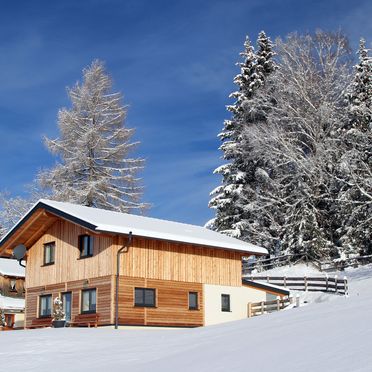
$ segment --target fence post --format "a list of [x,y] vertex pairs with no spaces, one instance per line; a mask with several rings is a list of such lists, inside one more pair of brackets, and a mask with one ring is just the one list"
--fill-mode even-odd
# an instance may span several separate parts
[[337,294],[338,290],[338,285],[337,287],[338,281],[338,276],[336,275],[334,276],[335,282],[335,291]]
[[252,303],[248,303],[248,318],[252,317]]
[[348,277],[344,276],[344,295],[347,296],[348,294],[348,283],[347,278]]
[[278,295],[276,298],[277,307],[277,311],[280,311],[280,298]]
[[305,291],[309,290],[308,289],[308,285],[307,278],[308,277],[304,276],[304,281]]
[[329,288],[328,276],[327,272],[325,276],[326,278],[326,292],[328,292]]
[[270,279],[268,275],[267,278],[267,283],[270,283]]
[[300,297],[298,293],[296,296],[296,307],[300,307]]
[[286,287],[286,277],[285,275],[283,279],[284,283],[284,287]]
[[264,313],[264,302],[261,302],[261,315],[265,314]]

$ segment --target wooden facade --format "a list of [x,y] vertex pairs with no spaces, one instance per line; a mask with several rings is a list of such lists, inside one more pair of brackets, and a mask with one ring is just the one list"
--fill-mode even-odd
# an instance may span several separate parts
[[[189,327],[202,326],[204,322],[204,313],[203,284],[210,284],[230,286],[241,286],[241,260],[243,252],[134,236],[130,247],[120,257],[119,325],[175,326]],[[96,311],[99,315],[98,325],[113,325],[115,318],[115,288],[116,254],[119,249],[127,244],[128,236],[94,232],[78,224],[52,215],[52,223],[44,219],[45,213],[38,213],[43,225],[38,228],[34,226],[32,231],[39,231],[39,237],[32,233],[32,243],[27,252],[26,279],[26,313],[25,326],[30,328],[32,322],[39,317],[39,308],[40,296],[50,294],[54,298],[66,292],[71,292],[72,296],[71,321],[81,313],[81,296],[84,289],[95,288],[97,295]],[[157,304],[153,307],[139,307],[134,304],[134,292],[136,287],[155,289]],[[81,258],[78,244],[79,236],[87,234],[94,237],[93,257]],[[55,243],[55,251],[54,264],[44,266],[44,244]],[[189,310],[189,292],[198,293],[198,309]],[[17,240],[22,241],[19,233]]]
[[106,277],[93,278],[86,280],[80,280],[56,284],[46,285],[27,289],[26,296],[26,307],[25,326],[26,328],[30,327],[33,320],[39,317],[39,298],[43,295],[52,295],[52,298],[60,297],[64,292],[71,292],[72,296],[72,309],[71,319],[73,320],[77,315],[81,313],[81,290],[84,289],[95,288],[97,291],[97,312],[100,316],[99,321],[99,325],[105,325],[112,324],[112,316],[111,312],[113,299],[112,288],[112,276],[104,276]]
[[25,286],[24,282],[25,280],[26,279],[17,277],[5,275],[0,275],[0,294],[3,296],[15,298],[24,298],[25,294]]
[[[116,273],[116,251],[126,243],[127,237],[103,234],[98,234],[88,231],[82,227],[67,221],[59,219],[48,229],[28,251],[26,275],[27,279],[27,287],[36,287],[41,285],[58,283],[110,275]],[[164,241],[146,238],[134,237],[133,242],[127,252],[121,255],[121,275],[134,277],[185,282],[241,286],[241,252]],[[94,256],[87,259],[79,259],[78,238],[84,234],[90,234],[94,236]],[[55,257],[56,264],[43,267],[43,245],[51,242],[56,242]]]

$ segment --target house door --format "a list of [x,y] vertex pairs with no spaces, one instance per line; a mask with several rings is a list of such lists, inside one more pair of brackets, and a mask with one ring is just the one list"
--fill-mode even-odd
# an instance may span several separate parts
[[62,296],[63,310],[65,314],[65,319],[66,321],[70,321],[71,319],[71,292],[66,292],[62,294]]

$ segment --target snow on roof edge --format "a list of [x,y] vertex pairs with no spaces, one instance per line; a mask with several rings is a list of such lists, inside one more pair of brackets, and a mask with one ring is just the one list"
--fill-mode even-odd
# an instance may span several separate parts
[[8,237],[15,229],[27,216],[42,200],[47,200],[45,199],[40,199],[40,200],[33,204],[31,208],[17,221],[17,223],[12,226],[0,240],[0,248],[1,246],[3,241],[7,240]]
[[[209,239],[192,239],[179,235],[169,233],[166,235],[152,231],[150,232],[136,228],[130,229],[130,230],[134,236],[148,237],[163,240],[179,242],[186,242],[192,244],[210,246],[220,248],[227,248],[226,245],[222,242],[219,244],[215,243],[211,243]],[[242,248],[242,245],[238,244],[235,245],[230,243],[229,247],[236,250],[241,251],[259,254],[266,254],[268,253],[266,249],[261,247],[256,246],[250,243],[243,243],[244,245],[248,245],[249,247]],[[95,230],[98,231],[124,234],[120,229],[116,229],[115,226],[109,225],[100,225]]]
[[[74,218],[80,219],[94,226],[96,231],[108,232],[126,234],[132,231],[134,235],[148,237],[194,244],[204,245],[218,248],[235,250],[249,253],[263,255],[268,254],[268,250],[250,243],[241,241],[218,232],[213,231],[213,234],[220,235],[221,241],[213,237],[213,239],[207,239],[199,237],[190,237],[190,234],[186,235],[182,234],[165,233],[160,231],[157,232],[152,229],[150,231],[139,228],[128,228],[128,231],[123,231],[123,226],[98,223],[94,219],[87,217],[84,213],[80,214],[75,213],[67,208],[87,208],[96,209],[100,211],[110,212],[119,215],[126,215],[128,214],[112,211],[107,211],[102,209],[83,206],[65,202],[59,202],[47,199],[41,199],[35,203],[13,227],[4,235],[0,241],[0,248],[3,243],[23,221],[40,203],[55,209]],[[160,219],[152,217],[133,215],[127,215],[156,223],[160,223],[164,224],[168,223],[176,226],[201,230],[212,231],[201,226]]]

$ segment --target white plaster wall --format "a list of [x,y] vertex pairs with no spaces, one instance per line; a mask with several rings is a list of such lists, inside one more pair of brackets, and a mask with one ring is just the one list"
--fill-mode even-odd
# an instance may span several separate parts
[[[247,287],[243,287],[224,286],[204,284],[204,301],[205,325],[211,325],[247,318],[247,306],[249,302],[257,302],[270,300],[276,298],[276,296],[266,293],[265,291]],[[221,294],[230,294],[230,312],[221,312]]]
[[24,326],[24,314],[22,313],[16,313],[15,315],[15,319],[14,328],[23,328]]

